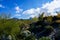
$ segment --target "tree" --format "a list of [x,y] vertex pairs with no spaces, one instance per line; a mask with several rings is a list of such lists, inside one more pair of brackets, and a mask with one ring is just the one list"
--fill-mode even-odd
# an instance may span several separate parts
[[40,22],[41,21],[43,20],[44,13],[43,13],[40,15],[39,16],[38,18]]

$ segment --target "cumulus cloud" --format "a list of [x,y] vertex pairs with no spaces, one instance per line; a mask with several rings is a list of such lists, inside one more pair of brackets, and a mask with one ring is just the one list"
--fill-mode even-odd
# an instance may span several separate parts
[[23,9],[22,9],[18,6],[17,5],[14,9],[16,13],[15,14],[15,15],[11,17],[20,17],[22,15],[19,13],[22,13]]
[[54,0],[50,2],[48,2],[42,5],[42,7],[38,8],[32,8],[27,10],[22,13],[25,14],[30,14],[31,17],[37,16],[43,12],[45,12],[44,16],[48,16],[53,15],[51,16],[57,15],[56,11],[60,11],[60,7],[59,3],[60,5],[60,0]]
[[[43,4],[43,6],[42,6],[43,9],[47,9],[47,12],[50,13],[50,15],[57,15],[57,13],[54,12],[58,10],[59,11],[58,9],[60,9],[60,5],[59,4],[60,4],[60,0],[54,0],[52,2],[49,3],[49,2],[45,4]],[[57,10],[56,9],[57,9]]]
[[34,17],[38,15],[39,13],[40,15],[40,8],[32,8],[30,9],[26,10],[22,13],[24,14],[27,15],[31,15],[28,17]]
[[[44,16],[47,16],[54,15],[52,16],[57,15],[56,11],[60,11],[60,7],[59,3],[60,5],[60,0],[54,0],[50,2],[48,2],[42,5],[42,7],[38,8],[32,8],[24,11],[23,10],[23,8],[22,10],[19,6],[15,7],[16,13],[18,13],[22,12],[22,11],[24,12],[21,14],[25,15],[29,15],[28,18],[31,17],[32,17],[32,18],[36,16],[37,17],[39,17],[37,16],[43,12],[45,12]],[[15,16],[22,16],[20,15],[16,14],[18,15]]]
[[29,9],[23,12],[23,14],[31,14],[40,13],[40,8],[32,8],[30,9]]
[[15,7],[16,13],[19,13],[23,11],[23,9],[22,9],[18,6]]
[[0,3],[0,8],[5,8],[5,6],[4,6],[1,4]]

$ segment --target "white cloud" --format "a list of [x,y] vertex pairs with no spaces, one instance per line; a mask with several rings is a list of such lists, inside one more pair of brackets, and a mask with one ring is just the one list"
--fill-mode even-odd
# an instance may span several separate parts
[[20,14],[16,14],[13,16],[22,16]]
[[20,12],[21,14],[23,12],[23,8],[22,10],[19,6],[16,6],[14,9],[16,13],[14,14],[15,15],[10,18],[16,17],[20,17],[21,16]]
[[20,14],[16,14],[13,16],[11,16],[11,18],[18,17],[22,16]]
[[35,8],[31,8],[31,9],[26,10],[22,13],[25,14],[33,14],[40,13],[40,8],[36,8],[35,10]]
[[22,9],[18,6],[15,7],[16,13],[19,13],[23,11],[23,9]]
[[30,15],[29,17],[33,18],[38,16],[36,15]]
[[30,15],[27,17],[32,17],[32,18],[34,17],[38,17],[40,13],[41,15],[44,11],[45,14],[43,15],[46,16],[49,14],[46,15],[46,13],[47,13],[45,9],[39,8],[32,8],[28,10],[26,10],[22,13],[25,15]]
[[60,5],[60,0],[54,0],[50,2],[48,2],[42,5],[42,7],[38,8],[32,8],[27,10],[22,13],[25,14],[29,14],[30,16],[28,17],[33,17],[37,16],[43,12],[45,12],[44,16],[48,16],[52,15],[53,16],[58,14],[55,12],[60,10],[60,6],[59,3]]
[[[47,12],[50,13],[50,15],[58,15],[55,13],[54,12],[57,11],[58,9],[60,9],[60,5],[59,4],[60,4],[60,0],[54,0],[52,2],[49,3],[49,2],[45,4],[42,6],[43,9],[47,9]],[[57,9],[57,10],[56,9]]]
[[39,13],[40,15],[40,8],[32,8],[30,9],[26,10],[22,13],[24,14],[27,15],[31,15],[28,17],[34,17],[38,15]]
[[1,4],[0,4],[0,8],[6,8]]
[[[60,6],[59,3],[60,5],[60,0],[54,0],[50,2],[48,2],[42,5],[42,7],[38,8],[32,8],[24,11],[23,10],[18,7],[20,6],[15,7],[16,13],[19,13],[23,11],[24,12],[21,14],[25,15],[29,15],[28,18],[31,17],[32,17],[32,18],[36,16],[39,17],[37,16],[43,12],[45,12],[44,16],[48,16],[53,15],[53,16],[58,14],[55,12],[60,10]],[[16,14],[18,15],[16,16],[22,16],[20,15]]]
[[56,11],[60,11],[60,7],[59,3],[60,5],[60,0],[54,0],[50,2],[48,2],[42,5],[42,7],[38,8],[32,8],[23,12],[23,14],[30,14],[31,17],[38,16],[38,14],[42,14],[40,13],[45,12],[44,16],[48,16],[53,15],[51,16],[57,15]]

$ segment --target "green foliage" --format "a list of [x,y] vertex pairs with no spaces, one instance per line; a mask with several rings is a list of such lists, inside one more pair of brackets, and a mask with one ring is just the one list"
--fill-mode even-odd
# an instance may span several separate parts
[[39,14],[39,19],[38,17],[39,21],[41,21],[43,20],[44,13],[43,12],[40,16]]
[[39,18],[36,17],[32,18],[33,23],[34,22],[37,22],[39,20],[37,19]]
[[50,23],[52,23],[52,16],[48,16],[47,18],[47,22]]
[[20,29],[18,23],[16,21],[7,19],[8,20],[4,19],[1,19],[0,22],[0,35],[4,34],[3,33],[7,35],[10,34],[10,35],[14,35],[14,36],[19,33]]
[[45,26],[46,29],[50,29],[53,30],[53,27],[48,25],[49,26]]
[[[7,14],[5,14],[4,13],[0,15],[0,37],[1,37],[1,35],[5,34],[5,35],[11,35],[13,37],[13,40],[35,40],[37,38],[35,37],[36,35],[35,34],[34,35],[31,33],[31,30],[33,32],[34,31],[35,33],[38,32],[38,33],[45,33],[46,35],[48,35],[48,32],[51,33],[54,30],[53,26],[51,24],[54,22],[52,20],[53,20],[53,17],[52,16],[48,16],[46,20],[47,21],[46,25],[43,24],[44,22],[43,22],[44,20],[43,19],[44,17],[43,16],[44,16],[44,13],[41,14],[38,19],[37,17],[32,18],[32,20],[26,20],[26,19],[25,20],[15,20],[15,19],[10,19],[10,14],[7,15]],[[41,38],[39,38],[39,40],[51,40],[49,37],[41,37]],[[60,37],[60,32],[56,35],[56,37]],[[59,15],[57,17],[59,17]],[[34,23],[32,23],[33,21]],[[31,24],[31,26],[29,24]],[[51,23],[49,24],[49,23]],[[29,27],[31,27],[29,28]],[[32,23],[32,24],[31,23]],[[51,25],[51,26],[50,25]],[[29,30],[28,30],[29,29]]]
[[52,40],[48,37],[43,37],[38,40]]
[[35,40],[36,38],[35,37],[31,35],[31,36],[26,37],[25,40]]
[[10,21],[6,21],[4,24],[4,28],[5,27],[4,31],[7,31],[9,33],[13,33],[14,35],[14,33],[19,31],[20,29],[19,30],[19,25],[13,20],[8,20]]

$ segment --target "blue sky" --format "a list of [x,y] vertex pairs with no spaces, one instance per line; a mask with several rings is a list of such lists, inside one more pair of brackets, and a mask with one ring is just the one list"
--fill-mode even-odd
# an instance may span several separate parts
[[[20,18],[25,19],[29,19],[27,18],[38,16],[40,13],[41,15],[41,12],[51,13],[51,15],[55,14],[56,15],[55,11],[59,11],[60,9],[59,10],[60,6],[58,5],[60,2],[59,0],[0,0],[0,14],[3,13],[7,13],[5,14],[10,13],[11,13],[11,17],[13,18],[14,17],[18,18],[22,19]],[[54,5],[54,9],[53,7]],[[46,13],[45,15],[47,15]],[[51,8],[51,6],[52,6],[52,7]],[[50,15],[50,14],[49,13],[49,15]]]

